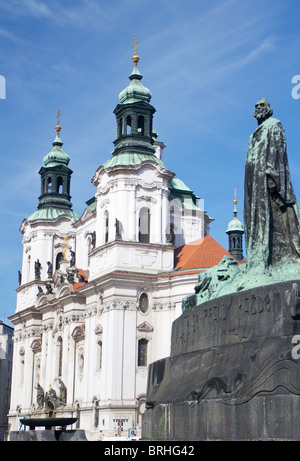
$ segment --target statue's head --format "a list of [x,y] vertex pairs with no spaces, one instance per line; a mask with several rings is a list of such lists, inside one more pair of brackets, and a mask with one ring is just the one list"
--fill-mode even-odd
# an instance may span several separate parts
[[271,109],[269,102],[264,98],[260,98],[257,102],[254,109],[253,116],[257,119],[258,123],[260,123],[273,115],[273,109]]

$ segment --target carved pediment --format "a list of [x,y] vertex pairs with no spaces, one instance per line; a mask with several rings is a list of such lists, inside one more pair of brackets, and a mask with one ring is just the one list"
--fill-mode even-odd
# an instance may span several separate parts
[[85,325],[83,324],[76,327],[75,328],[72,333],[72,337],[75,341],[79,341],[85,338]]
[[103,328],[101,324],[97,324],[97,326],[95,328],[94,333],[97,335],[101,335],[103,332]]
[[137,326],[137,330],[140,332],[144,332],[148,333],[153,332],[154,328],[147,322],[146,321]]
[[36,353],[41,351],[42,343],[42,338],[37,338],[39,339],[36,339],[32,342],[31,347],[32,351]]

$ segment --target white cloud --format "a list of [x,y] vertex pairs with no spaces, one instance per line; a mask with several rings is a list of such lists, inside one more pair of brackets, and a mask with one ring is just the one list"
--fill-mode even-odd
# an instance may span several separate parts
[[125,10],[128,14],[132,7],[139,5],[140,9],[142,5],[134,0],[121,1],[115,2],[100,2],[96,0],[78,0],[70,2],[59,0],[51,0],[51,2],[47,2],[40,0],[5,0],[0,3],[0,10],[4,11],[12,16],[25,16],[34,18],[40,20],[45,19],[52,22],[56,25],[61,26],[70,26],[81,29],[88,30],[107,30],[115,27],[117,22],[123,20]]

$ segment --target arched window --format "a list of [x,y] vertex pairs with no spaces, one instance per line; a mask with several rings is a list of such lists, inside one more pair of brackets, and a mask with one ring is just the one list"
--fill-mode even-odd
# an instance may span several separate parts
[[62,177],[59,176],[57,179],[57,193],[61,194],[63,191],[63,181]]
[[141,312],[146,313],[148,309],[149,304],[148,299],[148,298],[147,294],[143,293],[142,293],[139,299],[139,308]]
[[174,224],[174,208],[172,205],[170,208],[169,214],[170,213],[169,217],[170,221],[170,224]]
[[31,261],[31,257],[32,256],[28,255],[27,260],[26,275],[26,279],[28,283],[30,281],[30,277]]
[[109,238],[109,216],[108,211],[105,211],[104,216],[105,235],[105,243],[107,243]]
[[56,269],[57,271],[60,267],[60,265],[63,260],[63,253],[61,252],[57,254],[56,259]]
[[97,369],[99,369],[99,371],[102,367],[102,341],[99,339],[97,342]]
[[102,337],[103,329],[101,325],[99,324],[98,324],[95,329],[96,339],[96,351],[97,349],[96,356],[96,370],[100,371],[102,368],[102,358],[103,354],[102,347],[103,349],[102,342]]
[[131,134],[132,130],[132,120],[131,116],[127,116],[126,121],[126,134]]
[[75,343],[74,361],[75,373],[77,377],[78,377],[80,381],[83,377],[84,369],[84,356],[85,352],[84,348],[85,340],[85,325],[83,324],[76,327],[75,328],[72,333],[72,338],[74,339]]
[[59,336],[57,340],[57,375],[59,378],[62,374],[62,355],[63,345],[62,338]]
[[37,389],[37,402],[39,406],[41,406],[40,397],[39,399],[40,394],[38,390],[39,388],[40,377],[41,367],[41,354],[42,338],[39,338],[34,340],[31,345],[31,349],[33,354],[33,359],[32,361],[33,365],[32,370],[33,368],[33,386],[31,390],[33,397],[34,389]]
[[140,115],[138,117],[138,133],[142,135],[144,135],[145,131],[145,123],[144,116]]
[[138,366],[147,366],[147,349],[148,341],[145,339],[143,338],[138,341]]
[[150,241],[150,211],[149,209],[144,207],[140,210],[139,219],[139,242],[145,243],[149,243]]
[[48,177],[47,182],[47,192],[50,193],[52,192],[52,178],[50,177]]

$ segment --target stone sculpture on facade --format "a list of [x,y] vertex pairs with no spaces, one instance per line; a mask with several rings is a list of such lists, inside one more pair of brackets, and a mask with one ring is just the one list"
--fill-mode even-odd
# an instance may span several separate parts
[[172,245],[174,245],[175,239],[174,223],[170,223],[169,230],[170,231],[166,234],[167,242],[171,244]]
[[53,266],[51,262],[49,261],[47,262],[48,268],[47,272],[48,278],[52,278],[53,276]]
[[35,260],[35,266],[34,264],[35,270],[35,278],[36,280],[40,280],[40,278],[41,264],[38,258],[36,262]]
[[45,285],[46,289],[46,293],[47,295],[52,294],[53,294],[53,289],[50,283],[46,283]]
[[90,234],[91,236],[91,248],[93,251],[96,247],[96,232],[94,231]]
[[37,390],[37,404],[39,409],[44,407],[44,391],[41,385],[38,383],[36,388]]
[[70,267],[74,267],[75,265],[75,252],[71,250],[70,253],[71,256],[70,261]]
[[19,287],[21,285],[22,281],[22,274],[20,270],[18,272],[18,279]]
[[67,401],[67,390],[65,385],[61,379],[59,379],[59,384],[60,394],[59,399],[60,397],[60,406],[65,406]]
[[51,386],[49,391],[44,394],[44,391],[38,383],[37,390],[37,402],[40,408],[45,406],[45,411],[49,413],[55,414],[55,410],[60,407],[65,407],[67,400],[67,390],[65,385],[60,378],[58,382],[59,392],[59,397],[56,391]]
[[120,221],[117,218],[115,221],[115,226],[116,232],[115,236],[116,240],[122,240],[122,236],[121,229],[122,226]]

